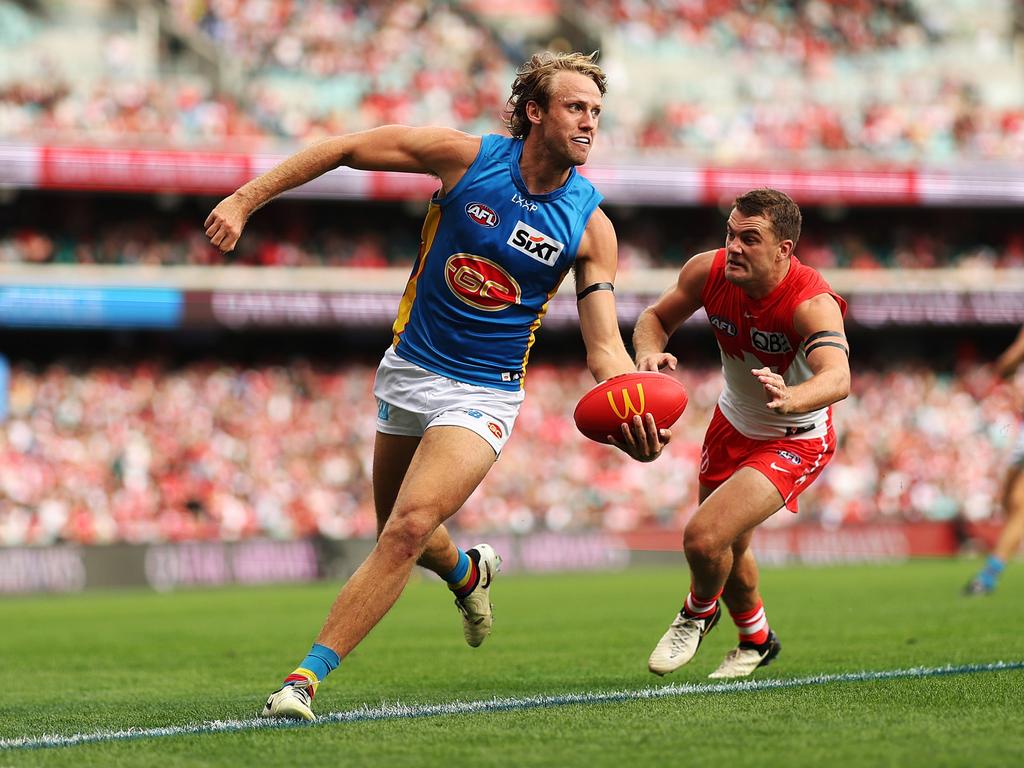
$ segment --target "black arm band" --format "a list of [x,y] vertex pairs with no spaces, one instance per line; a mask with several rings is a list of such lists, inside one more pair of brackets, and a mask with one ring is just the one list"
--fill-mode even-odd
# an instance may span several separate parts
[[845,338],[843,334],[839,332],[826,330],[826,331],[817,332],[809,336],[804,342],[804,346],[806,347],[818,339],[829,337]]
[[809,356],[810,353],[816,349],[822,347],[833,347],[841,349],[849,356],[849,350],[845,345],[834,342],[821,341],[804,348],[804,352],[805,356]]
[[614,291],[614,285],[609,282],[601,282],[590,285],[576,294],[577,301],[581,300],[591,293],[600,290]]

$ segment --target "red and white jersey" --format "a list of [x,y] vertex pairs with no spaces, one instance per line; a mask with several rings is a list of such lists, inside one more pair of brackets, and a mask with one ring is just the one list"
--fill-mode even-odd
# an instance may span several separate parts
[[834,297],[845,316],[846,302],[836,294],[818,272],[792,257],[788,274],[772,293],[761,299],[751,298],[739,287],[726,280],[724,273],[726,257],[724,248],[716,252],[701,298],[721,351],[725,384],[719,399],[719,406],[724,416],[740,433],[752,439],[767,440],[781,437],[820,438],[826,435],[831,418],[831,407],[800,414],[782,414],[766,407],[767,397],[763,386],[751,373],[751,369],[768,367],[782,376],[788,386],[800,384],[813,376],[802,347],[804,340],[793,326],[794,312],[799,304],[817,295],[828,294]]

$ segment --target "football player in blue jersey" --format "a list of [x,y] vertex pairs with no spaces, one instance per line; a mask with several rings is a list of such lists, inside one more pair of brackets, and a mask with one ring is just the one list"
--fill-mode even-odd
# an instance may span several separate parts
[[[211,243],[225,252],[233,250],[250,216],[268,201],[339,166],[365,170],[411,172],[435,175],[441,186],[430,201],[420,248],[394,323],[394,342],[381,361],[375,384],[378,413],[372,477],[379,536],[373,551],[340,591],[311,650],[262,710],[262,716],[314,720],[311,703],[318,685],[386,614],[399,596],[417,562],[446,580],[462,615],[465,640],[478,647],[491,631],[492,613],[489,591],[502,560],[490,545],[481,544],[464,551],[454,544],[443,526],[483,480],[508,438],[522,402],[529,349],[549,302],[570,269],[575,273],[579,319],[589,369],[597,381],[636,369],[621,339],[612,291],[618,262],[615,228],[598,206],[602,195],[575,169],[587,161],[597,133],[607,79],[591,55],[549,53],[532,57],[517,73],[505,113],[509,136],[475,136],[447,128],[391,125],[323,140],[295,154],[220,202],[204,223]],[[639,462],[654,460],[671,437],[649,414],[624,427],[618,446]]]
[[[1009,459],[1009,466],[1003,486],[1002,504],[1005,515],[1005,522],[998,538],[982,568],[963,590],[966,596],[986,595],[994,591],[1000,577],[1008,562],[1018,551],[1024,535],[1024,428],[1022,428]],[[1024,328],[1022,328],[1013,342],[994,363],[994,374],[1005,379],[1010,378],[1024,360]]]

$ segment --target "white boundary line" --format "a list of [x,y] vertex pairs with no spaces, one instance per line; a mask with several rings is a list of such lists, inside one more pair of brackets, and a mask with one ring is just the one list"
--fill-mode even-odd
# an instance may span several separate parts
[[364,706],[356,709],[320,715],[315,723],[261,719],[213,721],[196,724],[119,730],[101,730],[70,735],[51,734],[4,739],[0,739],[0,751],[53,748],[93,743],[212,733],[228,733],[261,729],[315,727],[327,724],[360,722],[513,711],[570,705],[585,705],[659,699],[706,694],[766,691],[834,683],[865,682],[897,679],[926,678],[1024,669],[1024,661],[1001,662],[817,675],[803,678],[751,680],[710,684],[675,684],[631,690],[574,693],[452,702],[430,705],[381,704],[375,707]]

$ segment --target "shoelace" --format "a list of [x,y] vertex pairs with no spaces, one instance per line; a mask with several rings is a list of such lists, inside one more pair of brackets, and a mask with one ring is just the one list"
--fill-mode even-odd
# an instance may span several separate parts
[[279,690],[284,690],[284,688],[292,688],[300,697],[304,699],[307,705],[312,701],[312,696],[308,690],[309,684],[307,681],[306,683],[297,681],[288,685],[284,686]]
[[[697,624],[698,620],[680,615],[674,623],[672,627],[678,631],[673,632],[670,638],[671,653],[675,654],[682,650],[684,643],[695,630],[698,634],[701,628]],[[684,633],[684,629],[689,631]]]

